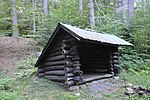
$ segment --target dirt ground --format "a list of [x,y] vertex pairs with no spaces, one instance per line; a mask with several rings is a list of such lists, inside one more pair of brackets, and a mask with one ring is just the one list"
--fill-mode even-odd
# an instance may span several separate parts
[[27,55],[28,55],[34,51],[34,47],[35,47],[34,45],[35,43],[32,39],[28,38],[18,38],[4,37],[0,37],[0,68],[2,68],[6,70],[9,74],[13,74],[16,69],[16,64],[18,61],[18,60]]

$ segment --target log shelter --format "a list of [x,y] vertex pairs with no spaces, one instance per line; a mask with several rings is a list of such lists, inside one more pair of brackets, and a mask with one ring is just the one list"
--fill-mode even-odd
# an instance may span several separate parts
[[37,73],[38,77],[44,77],[50,80],[64,83],[67,87],[71,87],[71,86],[83,84],[95,80],[111,77],[117,73],[116,70],[119,66],[118,59],[119,54],[118,51],[118,47],[121,46],[133,46],[132,44],[116,36],[107,34],[105,33],[99,33],[92,31],[85,30],[69,25],[61,23],[59,23],[49,40],[37,61],[34,67],[38,67],[38,71]]

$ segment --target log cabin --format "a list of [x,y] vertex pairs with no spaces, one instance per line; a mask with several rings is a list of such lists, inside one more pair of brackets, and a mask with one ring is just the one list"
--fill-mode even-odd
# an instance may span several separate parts
[[34,67],[38,67],[38,71],[37,73],[38,77],[43,77],[48,79],[52,81],[55,81],[64,83],[66,87],[71,87],[71,86],[83,84],[95,80],[112,77],[113,76],[118,73],[119,64],[118,59],[119,54],[118,51],[118,47],[123,46],[133,46],[132,44],[116,36],[107,34],[105,33],[99,33],[92,31],[85,30],[69,25],[61,23],[60,22],[51,36],[45,47],[37,61]]

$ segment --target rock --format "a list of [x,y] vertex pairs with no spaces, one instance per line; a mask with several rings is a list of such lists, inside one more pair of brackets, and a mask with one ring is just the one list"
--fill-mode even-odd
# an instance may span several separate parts
[[139,89],[143,91],[147,91],[146,90],[143,86],[139,86]]
[[72,91],[78,91],[79,89],[79,87],[77,86],[72,86],[67,90]]
[[132,87],[134,85],[130,84],[127,84],[126,87]]
[[140,95],[144,95],[144,91],[139,91],[138,94]]
[[119,76],[115,76],[113,77],[115,80],[119,80],[120,79]]
[[134,94],[136,92],[131,88],[127,87],[125,91],[126,96],[127,95]]
[[79,97],[80,95],[80,93],[76,93],[75,95]]

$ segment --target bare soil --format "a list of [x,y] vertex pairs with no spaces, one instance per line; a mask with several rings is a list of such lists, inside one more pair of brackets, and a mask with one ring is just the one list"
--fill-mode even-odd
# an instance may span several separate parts
[[34,45],[35,43],[33,39],[27,38],[20,38],[4,37],[0,37],[0,68],[4,69],[10,74],[14,74],[16,70],[17,67],[16,66],[17,62],[23,57],[27,55],[29,55],[33,52],[35,47]]

